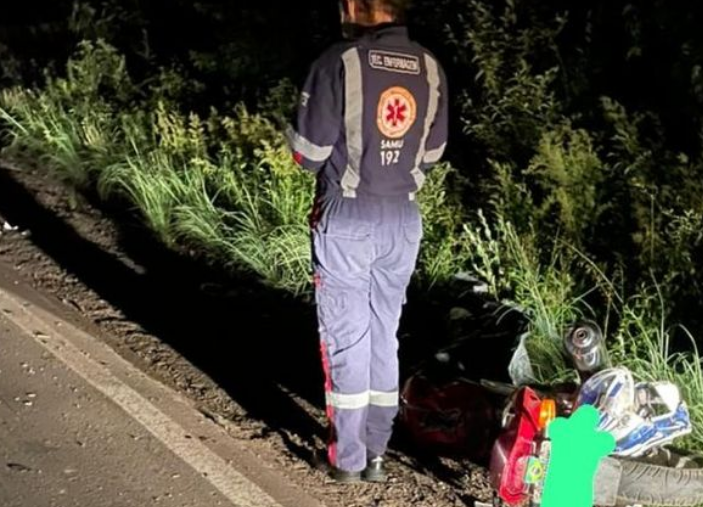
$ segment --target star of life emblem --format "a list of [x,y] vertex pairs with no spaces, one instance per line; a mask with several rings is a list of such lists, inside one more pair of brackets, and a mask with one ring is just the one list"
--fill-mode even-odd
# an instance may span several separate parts
[[389,138],[396,139],[404,136],[415,122],[417,109],[415,98],[410,91],[403,87],[395,86],[386,90],[381,94],[378,105],[377,116],[377,124],[380,131],[383,135]]

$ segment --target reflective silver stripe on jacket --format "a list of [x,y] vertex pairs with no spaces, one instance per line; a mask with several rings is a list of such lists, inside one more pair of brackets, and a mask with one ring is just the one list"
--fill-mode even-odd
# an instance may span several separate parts
[[[438,109],[438,105],[440,82],[438,66],[435,60],[427,54],[425,56],[425,62],[427,70],[427,78],[429,86],[429,99],[427,112],[424,125],[424,130],[419,149],[416,158],[415,165],[411,173],[415,181],[418,190],[422,188],[425,180],[425,176],[420,167],[422,162],[426,155],[426,144],[429,134],[431,126],[435,120]],[[414,195],[411,194],[411,200]]]
[[440,160],[445,150],[446,146],[446,142],[440,146],[432,150],[428,150],[425,154],[423,162],[427,164],[434,164]]
[[345,116],[346,144],[348,155],[348,162],[341,181],[344,197],[356,197],[356,191],[360,182],[360,169],[362,154],[362,146],[363,142],[362,131],[363,94],[361,61],[357,48],[351,48],[342,55],[345,69]]
[[292,126],[289,125],[287,129],[287,137],[289,144],[294,151],[298,152],[308,159],[314,162],[324,162],[331,154],[334,146],[318,146],[307,139],[294,130]]

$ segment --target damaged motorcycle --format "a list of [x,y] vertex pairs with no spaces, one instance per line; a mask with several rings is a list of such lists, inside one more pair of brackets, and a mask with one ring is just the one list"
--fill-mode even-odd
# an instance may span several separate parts
[[[400,424],[408,436],[418,447],[443,455],[458,455],[487,466],[494,492],[493,505],[509,507],[538,507],[549,461],[550,442],[544,431],[555,417],[568,417],[581,405],[593,405],[600,415],[598,429],[611,432],[616,440],[616,449],[602,460],[594,478],[594,505],[605,507],[644,506],[703,506],[703,456],[674,448],[672,442],[692,431],[687,405],[676,385],[669,382],[638,382],[627,368],[610,364],[601,330],[592,321],[575,322],[563,338],[564,353],[574,367],[578,381],[556,385],[544,386],[524,381],[516,383],[515,351],[511,363],[513,382],[499,381],[468,375],[472,371],[483,371],[478,359],[474,365],[461,364],[455,352],[466,343],[454,343],[436,353],[432,360],[406,379],[401,394]],[[495,331],[481,331],[496,342]]]

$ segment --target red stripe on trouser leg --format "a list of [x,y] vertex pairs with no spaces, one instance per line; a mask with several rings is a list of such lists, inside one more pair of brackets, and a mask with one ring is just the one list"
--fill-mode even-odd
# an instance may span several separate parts
[[313,201],[313,206],[308,218],[309,225],[312,230],[316,229],[320,221],[322,213],[322,202],[317,198]]
[[[328,442],[328,458],[331,465],[336,466],[337,459],[336,438],[334,419],[335,413],[332,404],[326,403],[326,413],[330,430]],[[326,344],[323,340],[321,343],[321,352],[323,369],[325,377],[325,394],[328,394],[332,392],[332,382],[330,368],[330,363]]]

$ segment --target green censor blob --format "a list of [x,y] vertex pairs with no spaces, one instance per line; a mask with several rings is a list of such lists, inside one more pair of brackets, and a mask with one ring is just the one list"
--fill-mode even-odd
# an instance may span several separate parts
[[551,444],[551,453],[543,490],[541,507],[593,507],[594,479],[600,460],[615,450],[616,442],[612,434],[596,429],[600,415],[596,408],[590,405],[582,405],[568,418],[557,418],[550,423],[547,429]]

